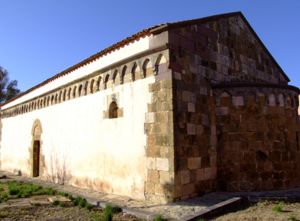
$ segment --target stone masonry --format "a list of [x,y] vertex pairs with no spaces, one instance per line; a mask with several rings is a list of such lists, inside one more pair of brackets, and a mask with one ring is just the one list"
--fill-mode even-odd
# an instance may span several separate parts
[[[96,137],[93,144],[87,143],[85,148],[95,151],[86,154],[89,160],[93,159],[99,167],[89,166],[87,171],[96,174],[90,186],[98,186],[96,181],[102,174],[98,171],[109,166],[115,158],[114,170],[116,177],[110,179],[106,189],[102,188],[103,192],[109,192],[118,178],[119,184],[116,188],[126,194],[127,189],[133,190],[130,196],[156,202],[168,202],[191,198],[213,191],[255,191],[285,189],[300,186],[300,133],[298,112],[299,102],[299,88],[288,85],[289,79],[255,33],[242,14],[238,12],[181,22],[169,23],[146,29],[108,48],[29,90],[15,99],[18,103],[13,106],[2,105],[1,116],[1,134],[7,136],[4,143],[6,154],[15,159],[15,155],[10,155],[8,130],[14,131],[13,118],[18,117],[32,123],[28,116],[35,120],[39,109],[53,117],[52,112],[47,112],[51,106],[60,114],[62,104],[78,104],[82,101],[89,105],[90,114],[97,117],[87,125],[85,131],[78,127],[79,138],[94,125]],[[114,53],[119,53],[121,49],[137,44],[146,41],[135,49],[137,53],[127,50],[128,56],[93,72],[39,95],[23,101],[22,97],[43,86],[83,66],[89,67],[96,60]],[[37,130],[30,135],[28,164],[32,165],[32,143],[36,140],[42,141],[40,162],[42,167],[46,166],[47,135],[44,130]],[[103,108],[113,102],[116,106],[118,119],[110,120],[110,108]],[[110,136],[110,132],[101,137],[101,131],[110,129],[114,133],[111,140],[100,145],[105,136]],[[111,143],[120,137],[124,138],[123,143],[116,142],[114,146],[116,153],[112,152],[107,159],[103,157],[113,150]],[[121,167],[118,162],[125,159],[118,151],[125,151],[128,160]],[[131,132],[126,131],[135,125],[137,135],[128,139]],[[130,141],[141,135],[139,147]],[[10,160],[6,161],[9,169],[17,166]],[[76,114],[84,105],[69,110]],[[123,171],[132,162],[139,163]],[[3,155],[3,141],[1,140],[1,158]],[[102,112],[98,113],[92,111],[96,107]],[[86,180],[80,178],[81,184],[87,184]],[[145,47],[144,51],[138,51],[139,47]],[[37,121],[40,129],[43,122]],[[135,174],[128,180],[129,173]],[[136,98],[134,105],[129,103]],[[83,118],[80,125],[86,123]],[[124,191],[126,179],[128,185]],[[118,125],[124,126],[122,131]],[[101,124],[107,126],[101,129]],[[103,147],[102,152],[97,151]],[[74,172],[80,167],[75,167]],[[88,110],[82,109],[82,113]],[[129,97],[124,98],[126,93]]]

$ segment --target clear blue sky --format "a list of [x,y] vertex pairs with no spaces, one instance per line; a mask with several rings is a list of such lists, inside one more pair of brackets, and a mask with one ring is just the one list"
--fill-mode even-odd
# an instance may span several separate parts
[[300,0],[153,0],[147,1],[137,0],[2,0],[0,4],[0,65],[9,70],[10,78],[18,80],[20,89],[24,91],[57,73],[77,63],[95,53],[126,37],[152,25],[168,22],[203,17],[211,15],[236,11],[241,11],[244,15],[291,80],[291,84],[300,87],[300,12]]

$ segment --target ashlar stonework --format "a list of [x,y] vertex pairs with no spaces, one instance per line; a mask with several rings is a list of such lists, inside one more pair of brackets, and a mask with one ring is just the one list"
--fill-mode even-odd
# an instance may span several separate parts
[[282,189],[300,186],[300,156],[298,108],[299,88],[288,85],[289,79],[255,33],[243,15],[238,12],[198,19],[159,25],[144,30],[102,51],[71,67],[23,93],[17,97],[1,105],[1,170],[18,171],[24,176],[36,176],[40,179],[92,189],[103,192],[128,196],[132,198],[162,202],[167,202],[190,198],[212,191],[253,191]]

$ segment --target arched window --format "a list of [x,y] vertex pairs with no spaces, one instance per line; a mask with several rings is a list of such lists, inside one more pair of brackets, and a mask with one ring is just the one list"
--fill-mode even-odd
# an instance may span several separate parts
[[150,73],[148,73],[151,66],[150,61],[149,59],[146,59],[143,64],[142,69],[143,78],[148,77],[146,76]]
[[78,89],[78,95],[79,97],[82,96],[82,85],[81,83]]
[[73,89],[73,93],[72,98],[75,98],[76,96],[76,89],[77,89],[76,85]]
[[104,83],[104,89],[108,89],[107,88],[108,84],[107,86],[109,79],[109,75],[106,75]]
[[135,63],[134,63],[131,70],[131,80],[134,81],[135,81],[135,77],[137,68],[137,64]]
[[94,84],[95,80],[93,79],[92,78],[90,85],[90,93],[93,93],[94,91]]
[[121,84],[125,83],[124,82],[124,78],[126,73],[127,67],[126,65],[125,65],[122,70],[120,81]]
[[118,116],[118,106],[116,102],[114,101],[112,101],[109,107],[109,118],[117,118]]

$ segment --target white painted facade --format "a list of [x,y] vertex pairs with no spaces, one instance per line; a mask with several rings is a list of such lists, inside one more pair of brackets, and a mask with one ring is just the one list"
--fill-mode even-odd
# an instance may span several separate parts
[[54,89],[73,81],[80,78],[90,74],[98,70],[115,63],[129,57],[148,50],[150,46],[150,37],[146,36],[138,40],[108,54],[97,59],[92,62],[77,69],[59,78],[57,78],[53,81],[48,83],[42,87],[38,88],[27,94],[3,106],[2,109],[8,108],[25,101],[43,94]]
[[[25,175],[29,175],[32,167],[28,162],[29,156],[29,149],[32,144],[32,128],[35,120],[39,119],[42,126],[41,143],[42,153],[45,157],[46,168],[42,176],[46,179],[62,168],[65,162],[66,172],[71,175],[69,183],[77,186],[95,189],[101,191],[123,195],[127,195],[136,198],[143,199],[144,184],[146,177],[146,161],[145,154],[146,136],[144,132],[145,115],[147,111],[147,104],[152,99],[147,86],[155,81],[154,76],[146,78],[112,88],[55,105],[11,118],[6,118],[1,121],[3,129],[1,151],[1,169],[9,171],[19,170]],[[119,98],[119,107],[123,109],[123,117],[113,119],[103,118],[103,112],[108,110],[108,104],[107,97],[115,93]]]
[[[147,139],[144,126],[147,116],[147,105],[151,103],[152,95],[149,91],[149,85],[161,78],[165,78],[164,74],[158,76],[154,75],[117,85],[109,87],[89,94],[53,104],[49,106],[44,104],[43,108],[31,109],[12,117],[5,117],[1,119],[1,170],[14,172],[19,171],[26,176],[32,176],[32,161],[33,137],[32,132],[34,124],[37,120],[41,123],[42,132],[40,138],[41,148],[40,161],[44,164],[39,166],[44,170],[39,174],[39,178],[52,181],[59,182],[54,176],[58,173],[66,173],[64,183],[80,187],[93,189],[103,192],[123,195],[138,199],[145,199],[145,184],[147,180],[146,149]],[[19,104],[24,106],[24,102],[37,98],[44,95],[48,97],[47,93],[63,87],[81,78],[85,77],[111,65],[140,54],[148,50],[165,45],[168,35],[164,33],[156,36],[146,36],[124,46],[45,84],[2,106],[0,110],[7,110]],[[117,97],[117,103],[123,114],[117,118],[111,119],[104,115],[108,112],[112,96]],[[167,59],[163,58],[161,63],[167,63]]]

